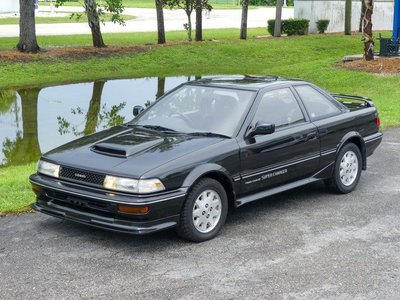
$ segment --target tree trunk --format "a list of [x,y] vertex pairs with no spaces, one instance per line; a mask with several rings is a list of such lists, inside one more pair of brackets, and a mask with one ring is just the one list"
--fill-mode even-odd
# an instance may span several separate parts
[[351,35],[351,28],[352,10],[352,0],[345,0],[345,27],[344,31],[345,35]]
[[365,1],[363,0],[361,0],[361,12],[360,17],[359,28],[359,32],[362,32],[363,30],[363,20],[366,9]]
[[101,106],[101,99],[103,90],[105,83],[105,81],[98,81],[93,83],[92,97],[90,101],[88,110],[86,116],[86,122],[85,127],[83,133],[84,135],[88,135],[94,133],[96,130],[98,123],[98,119]]
[[103,40],[100,28],[100,20],[97,8],[96,0],[85,0],[85,11],[88,19],[88,23],[92,33],[92,36],[93,46],[99,48],[106,47]]
[[240,35],[240,39],[247,39],[247,27],[248,13],[248,9],[249,1],[247,0],[242,0],[242,7],[241,24]]
[[363,25],[364,47],[364,59],[368,61],[374,60],[374,44],[372,28],[372,24],[373,4],[373,0],[365,0],[366,9],[363,20]]
[[155,0],[156,10],[157,15],[157,19],[158,39],[158,44],[162,44],[166,43],[165,32],[164,22],[163,7],[163,0]]
[[165,93],[165,77],[158,77],[157,87],[157,91],[156,98],[157,99],[164,95]]
[[20,29],[19,37],[19,41],[17,45],[17,49],[21,52],[33,53],[37,53],[40,49],[37,42],[35,28],[35,19],[34,0],[19,0],[20,8],[19,31]]
[[193,11],[186,10],[187,18],[188,18],[187,31],[188,41],[192,41],[192,30],[191,13]]
[[282,10],[283,0],[277,0],[276,3],[276,13],[275,20],[274,33],[274,37],[279,37],[281,36],[282,18]]
[[203,40],[202,35],[202,8],[203,10],[202,4],[202,0],[196,0],[196,25],[195,40],[197,41],[201,41]]

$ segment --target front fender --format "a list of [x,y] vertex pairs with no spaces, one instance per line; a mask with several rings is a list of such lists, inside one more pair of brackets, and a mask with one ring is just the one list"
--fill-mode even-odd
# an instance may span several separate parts
[[188,188],[194,184],[198,179],[208,174],[213,173],[217,173],[225,177],[229,182],[232,188],[233,186],[233,182],[231,174],[223,167],[217,164],[213,163],[207,163],[198,166],[193,169],[188,175],[185,179],[182,185],[182,187],[186,187]]

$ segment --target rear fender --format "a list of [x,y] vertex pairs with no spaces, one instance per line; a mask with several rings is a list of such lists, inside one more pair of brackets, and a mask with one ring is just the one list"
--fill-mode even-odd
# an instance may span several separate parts
[[350,142],[356,144],[359,148],[361,153],[362,159],[362,169],[365,170],[367,169],[366,146],[363,138],[359,133],[355,131],[351,131],[344,135],[339,143],[337,147],[337,154],[338,154],[344,145]]

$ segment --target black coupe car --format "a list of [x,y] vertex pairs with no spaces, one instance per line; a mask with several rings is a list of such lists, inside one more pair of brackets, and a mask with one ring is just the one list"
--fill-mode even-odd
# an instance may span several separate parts
[[38,164],[37,173],[30,177],[32,187],[38,198],[33,208],[48,215],[106,229],[130,233],[143,234],[174,227],[180,236],[191,241],[201,242],[215,237],[225,222],[229,207],[237,207],[258,199],[322,179],[338,193],[349,193],[358,185],[362,169],[367,169],[367,159],[380,144],[383,135],[379,131],[380,119],[372,101],[366,98],[328,93],[309,82],[270,76],[263,77],[247,76],[221,76],[203,79],[182,84],[145,109],[139,106],[134,107],[135,118],[130,122],[75,140],[43,155]]

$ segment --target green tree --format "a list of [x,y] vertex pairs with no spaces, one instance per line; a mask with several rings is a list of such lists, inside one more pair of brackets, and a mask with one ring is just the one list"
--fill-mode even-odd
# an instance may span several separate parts
[[[191,15],[193,11],[196,7],[197,0],[165,0],[164,3],[167,7],[171,8],[177,8],[182,9],[185,11],[187,18],[188,22],[184,24],[184,27],[187,32],[187,36],[189,41],[192,41],[192,26]],[[208,0],[201,0],[202,2],[202,8],[205,9],[211,10],[212,6],[209,4]],[[201,26],[201,23],[197,24],[197,25]]]
[[242,0],[242,5],[241,22],[240,35],[240,39],[247,39],[247,29],[248,11],[249,1],[247,0]]
[[157,17],[157,24],[158,40],[158,44],[162,44],[166,43],[165,32],[164,20],[163,9],[163,4],[164,6],[163,0],[155,0],[156,11]]
[[[87,16],[89,26],[91,30],[92,36],[92,42],[94,47],[102,48],[106,46],[103,40],[100,27],[100,23],[104,23],[104,16],[106,12],[111,13],[111,22],[116,23],[123,25],[124,21],[121,15],[124,9],[122,2],[122,0],[84,0],[82,5],[84,8],[84,12]],[[56,0],[56,8],[62,5],[69,0]],[[75,16],[79,19],[81,16],[81,14],[72,14],[71,17]]]
[[19,37],[19,41],[16,47],[20,52],[33,53],[37,53],[40,49],[36,39],[35,22],[35,17],[34,0],[19,0],[20,10],[19,26],[20,32]]
[[282,12],[283,0],[277,0],[276,3],[276,13],[275,22],[274,33],[274,37],[279,37],[281,36],[282,18]]

